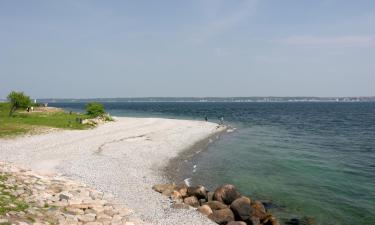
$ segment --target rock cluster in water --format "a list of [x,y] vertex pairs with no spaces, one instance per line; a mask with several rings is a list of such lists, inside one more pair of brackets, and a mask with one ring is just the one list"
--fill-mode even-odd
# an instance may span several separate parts
[[22,169],[9,164],[0,163],[0,224],[11,224],[26,225],[30,224],[39,225],[46,224],[87,225],[137,225],[142,224],[142,221],[133,216],[133,211],[118,204],[109,196],[105,196],[102,192],[92,189],[83,184],[58,176],[42,176],[29,170]]
[[218,224],[223,225],[244,225],[248,224],[255,225],[279,225],[279,223],[275,217],[271,213],[267,212],[262,202],[250,200],[250,197],[242,196],[233,185],[229,184],[222,185],[213,192],[208,191],[205,187],[201,185],[190,187],[184,184],[177,185],[173,184],[160,184],[152,186],[154,190],[172,199],[174,203],[172,207],[175,208],[187,208],[194,207],[199,212]]

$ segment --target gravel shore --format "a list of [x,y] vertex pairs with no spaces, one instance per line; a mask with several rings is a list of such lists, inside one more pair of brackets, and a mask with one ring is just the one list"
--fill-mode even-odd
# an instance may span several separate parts
[[168,182],[164,176],[164,168],[170,159],[177,157],[179,153],[218,132],[222,132],[225,128],[214,123],[199,121],[180,120],[151,118],[128,118],[122,117],[113,122],[107,123],[91,130],[75,131],[57,131],[45,134],[6,140],[0,140],[0,160],[16,163],[44,173],[59,173],[85,183],[107,193],[111,193],[121,202],[135,211],[137,217],[150,224],[216,224],[193,210],[186,210],[170,209],[170,200],[151,189],[154,184]]

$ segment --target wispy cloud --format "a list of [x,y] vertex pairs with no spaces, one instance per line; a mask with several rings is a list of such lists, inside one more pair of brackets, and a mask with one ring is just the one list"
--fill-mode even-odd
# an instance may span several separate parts
[[347,36],[291,36],[283,39],[279,39],[278,42],[290,45],[311,46],[322,46],[345,47],[365,47],[375,45],[375,35],[351,35]]
[[206,7],[205,12],[215,16],[209,20],[205,21],[201,21],[201,23],[196,30],[194,30],[190,36],[190,40],[195,43],[203,43],[208,40],[229,30],[237,25],[253,14],[254,14],[256,8],[257,0],[243,0],[232,10],[226,10],[224,5],[225,1],[212,1],[210,5],[206,5],[207,9]]

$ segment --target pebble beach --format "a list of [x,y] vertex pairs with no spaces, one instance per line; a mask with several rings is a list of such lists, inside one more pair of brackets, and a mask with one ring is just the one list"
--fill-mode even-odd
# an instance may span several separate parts
[[0,140],[0,160],[11,163],[33,170],[39,174],[48,176],[57,175],[81,182],[99,191],[113,195],[115,200],[134,211],[134,217],[143,224],[216,224],[193,210],[171,209],[171,200],[153,191],[152,186],[158,183],[168,182],[164,169],[170,160],[177,157],[180,153],[191,148],[194,144],[205,140],[209,141],[210,137],[223,131],[227,128],[210,122],[153,118],[135,118],[117,117],[114,122],[103,124],[93,129],[76,131],[66,130],[54,131],[44,134]]

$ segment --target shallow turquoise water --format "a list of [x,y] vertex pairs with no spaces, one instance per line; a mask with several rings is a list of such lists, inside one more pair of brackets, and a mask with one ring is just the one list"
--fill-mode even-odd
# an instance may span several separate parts
[[[272,201],[277,207],[270,209],[281,218],[301,217],[305,216],[312,217],[320,224],[363,224],[367,225],[375,224],[375,103],[106,103],[106,108],[114,115],[166,117],[178,118],[201,119],[208,115],[209,120],[217,121],[217,118],[223,116],[226,122],[236,127],[236,132],[226,135],[209,147],[184,163],[181,178],[192,177],[192,182],[204,184],[212,188],[223,183],[233,183],[244,193],[258,199]],[[58,104],[57,106],[78,110],[83,108],[82,102],[73,104]],[[197,165],[196,172],[192,170],[193,165]]]

